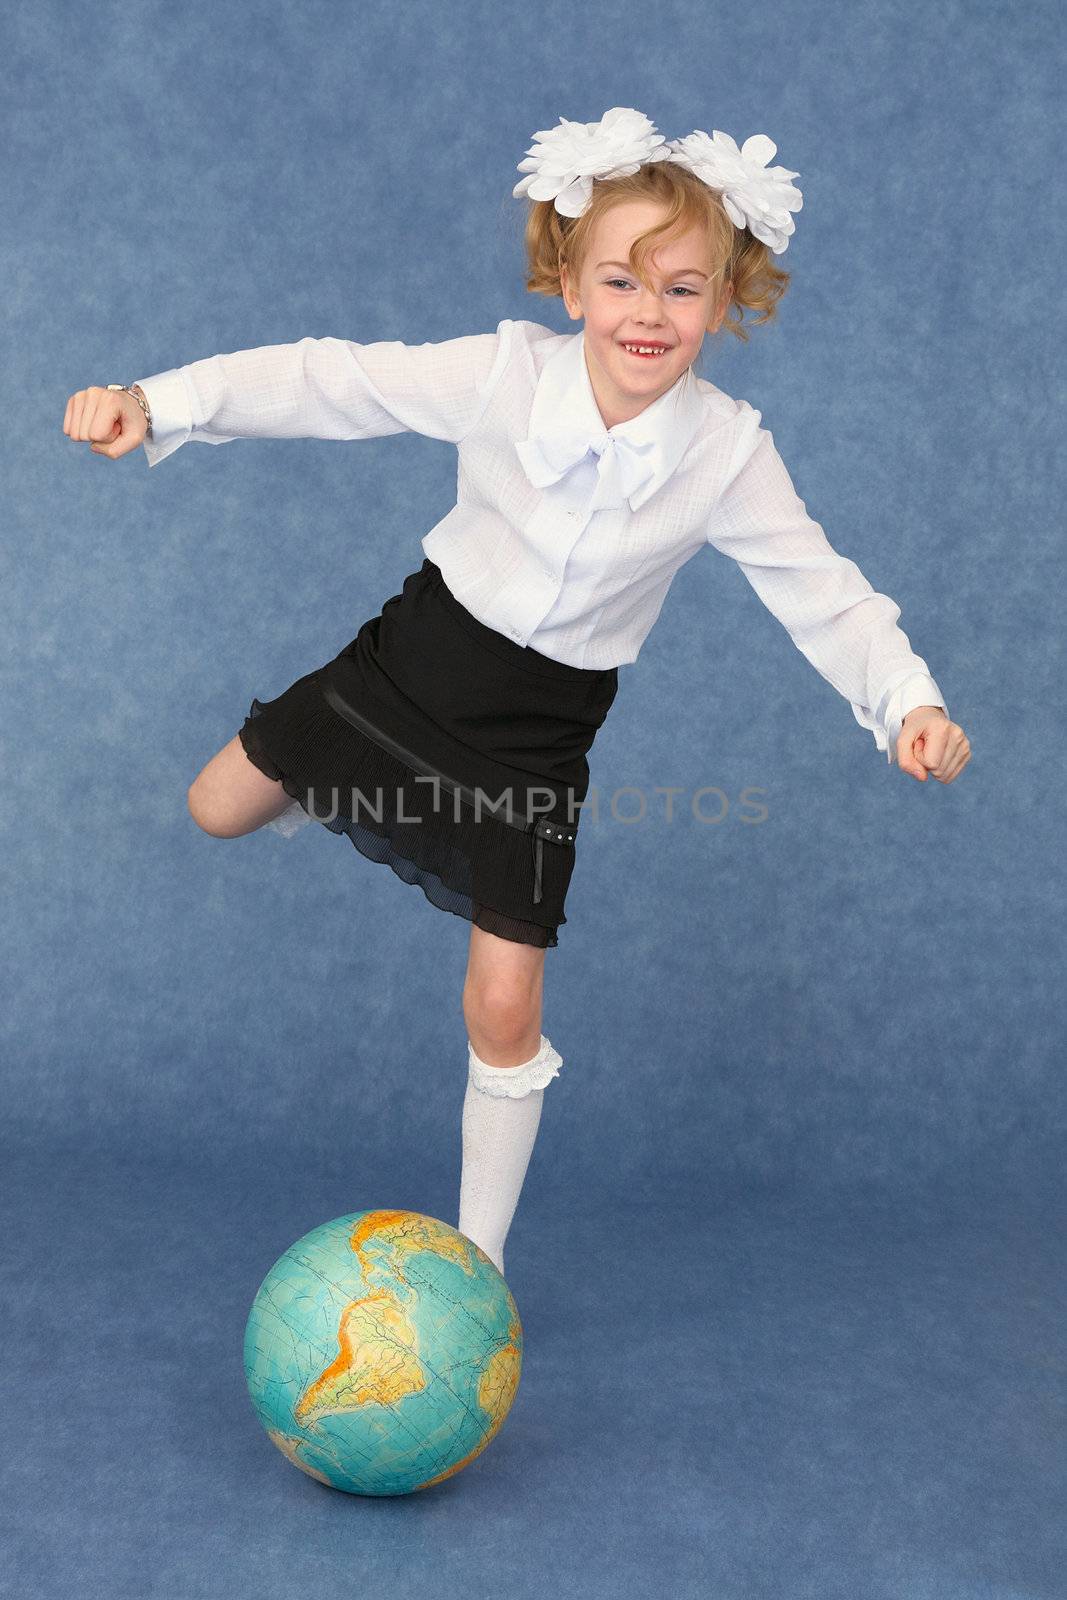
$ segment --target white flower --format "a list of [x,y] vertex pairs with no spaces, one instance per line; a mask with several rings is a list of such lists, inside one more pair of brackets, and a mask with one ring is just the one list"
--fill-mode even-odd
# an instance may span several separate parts
[[669,143],[669,158],[690,169],[711,188],[721,191],[725,210],[736,227],[748,226],[753,235],[777,254],[783,253],[796,226],[790,214],[802,209],[802,194],[789,180],[800,175],[781,166],[767,167],[766,163],[776,154],[777,146],[764,134],[751,135],[740,148],[730,136],[716,129],[712,138],[698,130]]
[[580,123],[561,118],[556,128],[535,132],[535,141],[516,170],[529,174],[513,188],[513,197],[542,201],[553,200],[559,214],[574,218],[585,212],[591,198],[593,180],[625,176],[636,172],[643,163],[668,159],[668,145],[646,116],[632,108],[611,107],[598,122]]

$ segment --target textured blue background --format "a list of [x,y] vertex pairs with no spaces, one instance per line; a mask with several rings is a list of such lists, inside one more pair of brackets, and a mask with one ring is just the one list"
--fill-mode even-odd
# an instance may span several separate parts
[[[4,289],[3,788],[3,1384],[8,1436],[0,1468],[0,1593],[181,1599],[357,1590],[370,1594],[910,1600],[1062,1595],[1066,1562],[1064,949],[1062,116],[1063,12],[1055,4],[612,4],[52,4],[3,10]],[[248,1305],[270,1263],[302,1232],[343,1211],[396,1204],[456,1222],[466,1038],[460,1002],[469,928],[323,830],[213,840],[186,813],[186,787],[248,711],[333,654],[422,561],[419,538],[453,503],[455,449],[420,437],[190,445],[149,473],[142,451],[113,464],[61,433],[68,394],[225,351],[312,335],[419,342],[490,330],[506,315],[573,330],[561,302],[526,294],[516,168],[537,129],[616,105],[636,105],[666,134],[768,132],[804,193],[778,325],[706,349],[698,371],[760,408],[809,511],[901,613],[974,751],[959,782],[919,784],[896,770],[725,558],[710,549],[683,570],[597,741],[590,765],[606,816],[585,829],[559,947],[546,955],[545,1030],[563,1055],[506,1253],[527,1342],[522,1385],[505,1431],[461,1477],[406,1502],[355,1502],[298,1475],[264,1439],[241,1386],[240,1340]],[[644,821],[611,821],[609,796],[630,784],[649,798]],[[685,801],[707,784],[729,800],[720,824],[694,821]],[[683,788],[681,816],[668,824],[656,784]],[[766,821],[746,823],[745,788],[761,789]]]

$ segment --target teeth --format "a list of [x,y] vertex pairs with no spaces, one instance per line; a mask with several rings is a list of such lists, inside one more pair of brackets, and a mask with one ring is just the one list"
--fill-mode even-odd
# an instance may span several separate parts
[[623,346],[629,351],[639,353],[657,355],[664,353],[663,350],[657,348],[628,345]]

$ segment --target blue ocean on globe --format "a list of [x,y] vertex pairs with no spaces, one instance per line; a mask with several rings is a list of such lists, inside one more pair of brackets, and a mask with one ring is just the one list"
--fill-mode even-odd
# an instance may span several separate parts
[[437,1219],[407,1210],[368,1210],[338,1217],[310,1231],[291,1245],[267,1273],[252,1303],[244,1334],[244,1370],[253,1407],[272,1442],[296,1466],[328,1486],[358,1494],[395,1496],[431,1486],[457,1473],[484,1450],[501,1427],[515,1398],[522,1362],[522,1327],[512,1295],[492,1261],[460,1231]]

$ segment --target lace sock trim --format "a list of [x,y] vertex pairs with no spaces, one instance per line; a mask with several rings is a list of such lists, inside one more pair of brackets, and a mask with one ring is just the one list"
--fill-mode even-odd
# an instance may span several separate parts
[[545,1087],[552,1078],[557,1077],[563,1059],[542,1032],[540,1047],[536,1055],[527,1062],[508,1068],[495,1067],[480,1060],[469,1040],[469,1076],[476,1087],[491,1095],[518,1098]]

